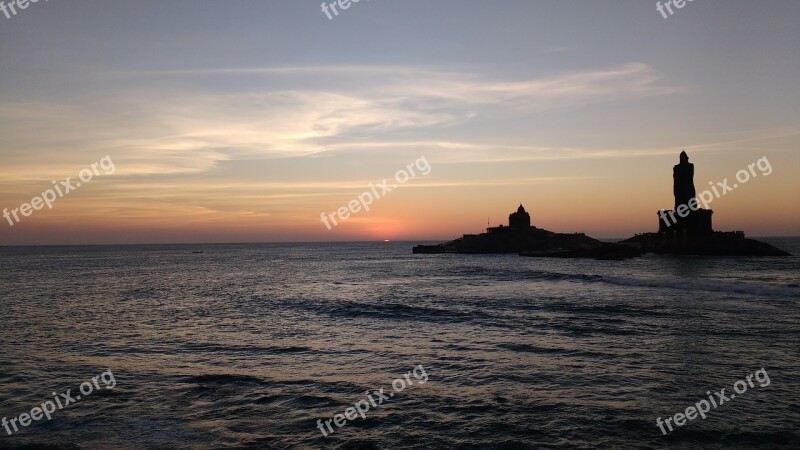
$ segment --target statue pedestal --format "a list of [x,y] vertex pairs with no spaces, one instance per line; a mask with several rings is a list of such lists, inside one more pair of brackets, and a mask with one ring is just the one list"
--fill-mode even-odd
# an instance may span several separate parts
[[677,212],[673,210],[667,211],[658,211],[659,221],[659,233],[670,233],[675,232],[684,233],[690,235],[701,235],[713,233],[712,222],[712,218],[713,210],[699,209],[695,211],[690,211],[686,217],[680,217]]

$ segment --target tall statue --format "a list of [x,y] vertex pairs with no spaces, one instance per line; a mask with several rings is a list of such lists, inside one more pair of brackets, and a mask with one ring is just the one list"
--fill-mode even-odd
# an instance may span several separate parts
[[689,158],[686,152],[682,151],[680,155],[680,163],[673,168],[674,188],[673,188],[676,210],[679,205],[683,204],[687,205],[690,200],[696,197],[696,190],[693,182],[694,172],[694,165],[688,162]]

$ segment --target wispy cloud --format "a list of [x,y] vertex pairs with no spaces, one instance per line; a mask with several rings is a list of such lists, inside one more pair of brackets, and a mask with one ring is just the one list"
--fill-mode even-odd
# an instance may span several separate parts
[[[120,176],[201,172],[211,170],[223,161],[299,156],[385,145],[407,146],[405,132],[429,133],[468,122],[480,115],[504,116],[526,111],[539,111],[673,93],[677,89],[661,84],[658,72],[646,64],[632,63],[608,69],[580,71],[516,80],[501,80],[474,72],[439,71],[425,68],[382,66],[322,66],[210,69],[128,73],[119,77],[141,77],[141,87],[122,94],[88,96],[78,104],[38,102],[19,105],[10,100],[3,102],[4,139],[11,145],[9,164],[0,171],[5,178],[30,178],[24,155],[33,150],[56,155],[54,162],[76,161],[75,155],[84,155],[88,150],[113,151],[120,164]],[[256,77],[238,88],[175,88],[174,82],[164,83],[162,78],[227,77],[233,75]],[[439,142],[435,146],[465,149],[470,144]],[[46,139],[35,130],[49,129]],[[24,111],[24,115],[10,114],[11,109]]]

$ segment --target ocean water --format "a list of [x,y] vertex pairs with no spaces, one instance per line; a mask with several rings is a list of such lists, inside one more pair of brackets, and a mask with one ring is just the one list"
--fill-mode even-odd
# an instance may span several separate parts
[[[650,256],[626,261],[532,259],[508,255],[411,255],[412,243],[381,243],[154,246],[36,247],[0,248],[0,416],[12,419],[70,389],[74,398],[84,383],[104,373],[81,399],[9,435],[0,427],[0,448],[341,448],[345,449],[712,448],[800,448],[800,258],[706,258]],[[764,369],[750,388],[664,436],[655,419],[671,417],[722,389],[731,398],[737,381]],[[357,418],[325,437],[317,426],[381,389],[394,395]],[[769,240],[800,256],[800,239]],[[398,377],[406,388],[396,392],[392,384]]]

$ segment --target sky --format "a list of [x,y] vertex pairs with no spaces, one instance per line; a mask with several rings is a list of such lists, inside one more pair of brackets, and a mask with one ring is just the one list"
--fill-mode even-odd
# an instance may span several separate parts
[[[403,240],[446,240],[504,223],[521,202],[531,214],[533,225],[559,232],[584,232],[596,238],[620,238],[657,229],[657,210],[672,208],[672,168],[684,148],[694,166],[698,193],[726,179],[731,186],[738,172],[766,157],[771,171],[752,169],[747,181],[712,202],[715,230],[743,230],[750,236],[800,236],[800,1],[694,0],[664,19],[652,0],[579,1],[549,0],[362,0],[329,19],[318,1],[54,0],[32,3],[8,19],[0,12],[0,209],[20,212],[0,219],[0,245]],[[386,179],[394,189],[329,227],[322,221]],[[46,205],[32,200],[56,186],[71,190]],[[411,164],[415,174],[400,184],[395,176]],[[75,187],[82,169],[87,180]]]

